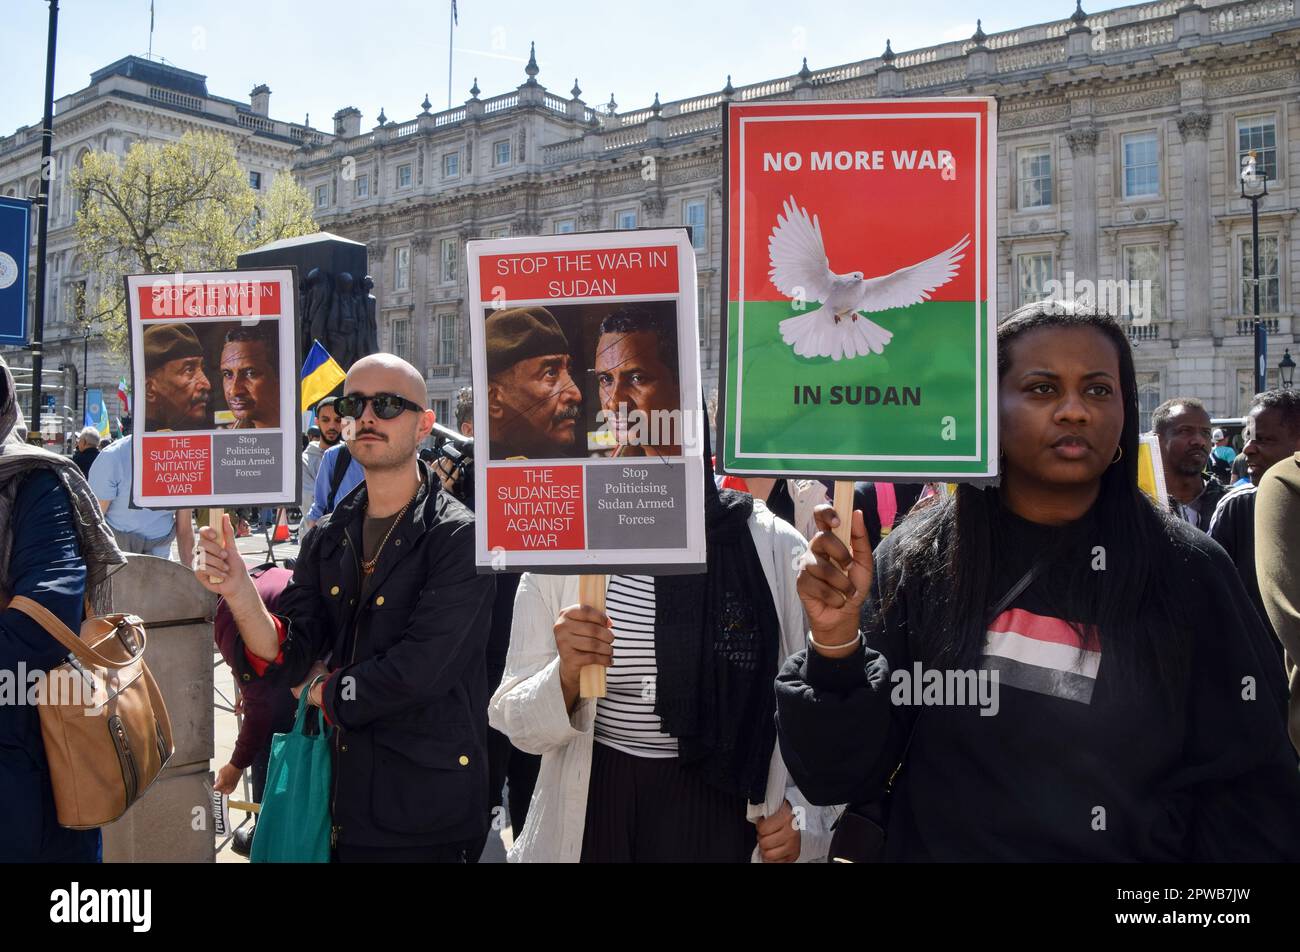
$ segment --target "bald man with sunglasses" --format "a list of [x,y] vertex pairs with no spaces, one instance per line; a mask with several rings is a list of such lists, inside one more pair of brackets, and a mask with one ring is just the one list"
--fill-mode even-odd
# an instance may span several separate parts
[[286,688],[301,685],[332,726],[333,774],[331,781],[332,859],[341,862],[464,862],[476,859],[488,826],[486,647],[496,581],[475,571],[473,515],[447,493],[416,451],[435,423],[421,375],[408,363],[390,354],[373,354],[352,365],[336,408],[343,419],[344,438],[366,478],[306,535],[294,574],[273,616],[264,607],[236,549],[229,517],[224,522],[224,539],[211,529],[202,530],[195,572],[202,585],[227,599],[244,645],[237,655],[240,680],[274,678]]

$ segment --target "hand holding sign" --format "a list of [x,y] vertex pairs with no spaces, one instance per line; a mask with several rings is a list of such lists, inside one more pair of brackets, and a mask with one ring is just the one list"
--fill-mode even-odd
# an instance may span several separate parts
[[818,530],[804,557],[797,581],[797,590],[810,622],[813,639],[821,645],[834,646],[839,650],[825,653],[835,656],[847,655],[856,642],[861,610],[872,583],[874,564],[861,510],[853,511],[851,526],[851,552],[833,532],[841,524],[832,505],[821,505],[814,511]]
[[232,600],[248,591],[258,598],[245,564],[235,545],[235,533],[229,515],[222,515],[223,538],[210,526],[200,527],[193,568],[197,579],[207,590]]
[[610,667],[613,662],[613,640],[612,621],[604,611],[581,605],[572,605],[561,611],[553,627],[560,664],[560,678],[567,710],[572,710],[578,699],[582,668],[589,666]]

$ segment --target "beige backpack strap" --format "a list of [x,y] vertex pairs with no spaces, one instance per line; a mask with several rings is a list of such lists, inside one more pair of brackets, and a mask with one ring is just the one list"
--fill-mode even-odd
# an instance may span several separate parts
[[143,657],[145,649],[143,633],[137,650],[132,657],[124,661],[116,661],[105,657],[75,634],[51,612],[37,602],[24,596],[15,596],[9,603],[10,608],[18,609],[29,616],[80,660],[89,665],[113,669],[125,668],[138,661]]

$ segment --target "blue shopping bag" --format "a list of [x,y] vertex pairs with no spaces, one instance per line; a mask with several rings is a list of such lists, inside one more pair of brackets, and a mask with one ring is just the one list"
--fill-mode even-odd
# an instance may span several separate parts
[[320,728],[314,736],[305,733],[309,689],[303,689],[295,720],[290,733],[273,735],[267,779],[249,858],[254,862],[327,863],[330,859],[331,729],[318,708],[315,712]]

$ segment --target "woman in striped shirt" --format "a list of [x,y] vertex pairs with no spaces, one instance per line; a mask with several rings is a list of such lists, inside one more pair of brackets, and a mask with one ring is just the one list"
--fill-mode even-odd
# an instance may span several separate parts
[[[527,820],[508,855],[512,861],[570,862],[741,861],[789,862],[825,859],[835,809],[811,807],[791,780],[775,744],[773,680],[780,663],[802,646],[806,621],[795,589],[795,566],[807,545],[802,536],[746,494],[716,489],[710,478],[706,484],[709,570],[705,575],[662,576],[614,575],[609,578],[605,613],[578,605],[578,577],[524,574],[517,594],[507,669],[489,707],[489,722],[522,750],[543,755],[541,768]],[[579,671],[590,663],[607,667],[607,696],[596,700],[579,698]]]

